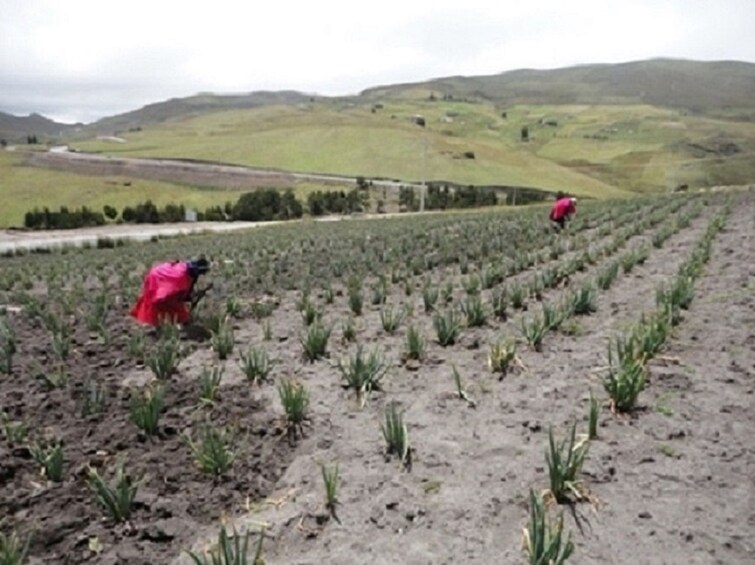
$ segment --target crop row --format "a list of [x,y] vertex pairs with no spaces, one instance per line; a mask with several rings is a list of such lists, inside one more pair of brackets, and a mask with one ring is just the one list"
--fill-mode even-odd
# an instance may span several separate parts
[[[504,287],[508,279],[537,264],[545,265],[548,260],[562,260],[557,267],[547,266],[534,276],[527,295],[537,298],[538,289],[554,288],[558,282],[592,263],[588,258],[614,254],[628,239],[665,220],[670,209],[677,213],[686,201],[672,200],[662,213],[648,214],[646,208],[637,208],[632,214],[606,210],[603,221],[579,225],[599,238],[602,226],[610,226],[613,236],[609,242],[590,249],[590,239],[571,236],[574,245],[564,243],[565,238],[548,239],[547,247],[533,245],[527,255],[543,259],[528,266],[529,259],[523,258],[517,271],[516,254],[507,255],[507,276],[499,276],[503,263],[484,262],[495,255],[496,245],[474,256],[478,271],[463,273],[464,261],[456,261],[465,294],[458,304],[467,326],[484,323],[488,313],[480,300],[480,290],[490,290],[492,312],[500,318],[511,295],[512,286]],[[65,367],[76,345],[74,335],[82,320],[88,332],[99,337],[104,347],[110,346],[108,327],[115,311],[111,293],[114,271],[100,277],[94,291],[56,288],[56,284],[77,284],[71,279],[84,269],[73,274],[47,275],[29,270],[32,286],[14,296],[25,296],[24,311],[29,322],[45,328],[50,334],[49,358],[53,369],[34,374],[46,388],[59,389],[68,385]],[[159,438],[160,419],[165,410],[165,393],[181,359],[188,353],[173,328],[165,327],[150,347],[148,337],[138,332],[130,335],[128,351],[151,370],[157,379],[145,388],[130,391],[128,402],[129,417],[140,435]],[[210,477],[223,475],[233,464],[237,453],[235,431],[206,421],[198,424],[194,434],[186,436],[185,443],[199,469]],[[140,482],[119,466],[111,482],[92,468],[86,480],[96,501],[116,523],[126,519]],[[352,389],[360,404],[379,386],[388,366],[382,354],[376,349],[369,352],[360,347],[337,367],[345,385]],[[316,361],[324,356],[332,329],[322,323],[324,315],[305,287],[300,293],[298,307],[305,328],[300,343],[305,360]],[[210,307],[203,317],[212,333],[210,343],[219,360],[227,359],[236,345],[232,321],[243,305],[233,289],[219,309]],[[427,278],[421,280],[425,310],[432,318],[438,343],[445,345],[461,321],[436,308],[438,297],[453,300],[454,286],[432,284]],[[278,392],[287,422],[287,434],[295,441],[307,416],[308,394],[303,384],[284,379],[278,383]],[[53,438],[35,437],[28,443],[30,452],[48,480],[62,480],[65,461],[64,446]],[[411,450],[401,413],[391,404],[382,427],[388,451],[396,454],[403,465],[411,465]],[[386,303],[388,277],[379,275],[373,281],[371,304],[380,308],[381,328],[390,336],[413,314]],[[251,385],[268,383],[275,362],[262,347],[252,347],[240,353],[239,365]],[[219,366],[207,367],[200,377],[199,406],[217,406],[223,373]],[[13,361],[17,345],[10,316],[1,316],[0,321],[1,369],[8,374],[15,373]],[[596,287],[600,288],[601,270],[596,278],[567,294],[571,314],[590,313]],[[81,399],[81,415],[90,417],[109,409],[107,392],[90,380]],[[353,274],[346,278],[345,293],[349,309],[356,317],[364,301],[364,278]],[[516,357],[506,341],[491,345],[489,359],[493,370],[504,370]],[[424,339],[416,327],[410,325],[406,332],[405,358],[409,360],[422,360]],[[3,428],[7,442],[26,443],[23,422],[4,417]],[[335,509],[338,467],[322,470],[330,508]],[[692,214],[673,217],[657,233],[667,237],[700,211],[695,207]],[[353,318],[347,318],[342,326],[344,340],[354,336]],[[326,287],[320,294],[326,305],[337,297],[335,289]],[[49,302],[35,298],[35,291],[43,279]],[[260,302],[254,314],[264,320],[272,312]],[[642,253],[631,252],[636,263],[642,261]],[[615,215],[626,224],[618,227],[611,218]],[[28,287],[23,276],[13,283]],[[460,378],[456,378],[458,392],[464,394]],[[268,319],[264,334],[269,338],[271,331]],[[473,222],[465,228],[480,233]],[[616,261],[611,263],[611,270],[618,270]],[[124,273],[121,280],[134,280]],[[532,235],[526,228],[519,232]],[[575,450],[573,444],[565,456]]]

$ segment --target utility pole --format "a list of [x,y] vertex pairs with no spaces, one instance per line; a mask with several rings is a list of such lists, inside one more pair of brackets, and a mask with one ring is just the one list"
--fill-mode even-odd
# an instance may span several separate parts
[[423,134],[422,165],[422,184],[420,192],[420,212],[424,212],[425,206],[426,179],[426,165],[427,143],[427,136],[425,131]]

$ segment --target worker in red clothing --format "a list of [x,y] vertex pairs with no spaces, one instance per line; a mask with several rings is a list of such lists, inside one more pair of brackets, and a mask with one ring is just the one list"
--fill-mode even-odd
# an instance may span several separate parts
[[551,210],[549,218],[553,223],[552,225],[558,229],[563,229],[566,223],[576,212],[576,198],[558,195],[562,197],[557,199]]
[[192,302],[194,286],[199,276],[209,271],[209,262],[203,257],[196,260],[188,261],[163,262],[152,267],[145,276],[143,283],[142,292],[130,313],[133,318],[142,323],[157,326],[164,322],[184,324],[190,320],[190,311],[186,304]]

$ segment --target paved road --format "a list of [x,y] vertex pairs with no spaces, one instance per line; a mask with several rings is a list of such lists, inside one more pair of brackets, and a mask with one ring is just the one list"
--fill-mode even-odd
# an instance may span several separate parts
[[[281,221],[270,221],[268,222],[205,222],[162,224],[112,225],[72,230],[29,231],[13,230],[0,231],[0,254],[21,249],[46,249],[70,246],[96,245],[98,238],[104,238],[145,241],[155,236],[175,236],[196,233],[224,233],[285,223]],[[331,222],[346,221],[357,219],[377,219],[398,216],[409,216],[417,213],[405,213],[391,214],[369,214],[350,216],[329,216],[313,219],[306,219],[301,221]]]
[[87,244],[95,245],[99,238],[107,237],[113,239],[119,239],[145,241],[157,235],[174,236],[205,232],[228,232],[236,230],[250,229],[262,225],[271,225],[279,222],[199,222],[191,223],[148,225],[144,224],[136,225],[118,225],[70,230],[28,231],[7,230],[0,233],[0,253],[22,249],[53,248],[67,246],[83,246]]

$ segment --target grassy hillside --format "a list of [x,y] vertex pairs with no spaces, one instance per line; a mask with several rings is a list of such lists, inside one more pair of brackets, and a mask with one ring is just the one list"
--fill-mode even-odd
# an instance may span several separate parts
[[459,99],[474,99],[485,100],[508,106],[519,104],[645,104],[686,110],[700,113],[722,115],[734,108],[749,110],[744,114],[752,119],[755,108],[755,64],[732,61],[705,62],[667,59],[657,59],[619,64],[585,65],[553,70],[517,70],[489,76],[441,78],[425,82],[381,87],[366,90],[362,95],[371,98],[403,98],[418,90],[429,90]]
[[[167,122],[122,135],[127,142],[118,144],[94,140],[75,144],[78,149],[130,156],[161,157],[183,157],[286,170],[393,178],[409,181],[429,180],[481,185],[501,184],[566,190],[582,196],[610,197],[632,192],[668,191],[681,184],[700,186],[749,183],[755,176],[755,123],[692,115],[686,111],[643,105],[520,105],[507,107],[505,119],[496,103],[429,99],[429,92],[422,96],[412,98],[365,102],[323,100],[290,105],[218,112]],[[417,114],[425,117],[426,127],[419,127],[412,118]],[[521,129],[528,127],[529,142],[521,142]],[[463,158],[470,151],[475,159]]]
[[23,225],[24,213],[35,207],[57,209],[61,206],[73,208],[85,205],[99,211],[106,203],[120,210],[127,205],[133,205],[149,198],[159,206],[171,203],[181,203],[202,210],[213,205],[221,205],[227,200],[236,201],[239,192],[218,190],[204,190],[162,182],[108,176],[104,177],[82,175],[23,166],[23,153],[0,151],[0,199],[4,203],[0,208],[0,227]]
[[61,124],[47,118],[38,114],[34,114],[24,117],[20,117],[0,112],[0,140],[5,140],[8,144],[19,143],[27,143],[27,136],[36,136],[38,143],[54,142],[61,139],[63,135],[69,134],[76,129],[80,125]]
[[[290,171],[395,179],[405,182],[444,181],[462,184],[526,186],[599,198],[672,190],[683,184],[692,188],[755,182],[755,65],[750,63],[655,60],[614,65],[590,65],[546,71],[520,70],[487,77],[451,77],[418,83],[377,87],[350,98],[324,98],[293,92],[263,92],[234,96],[201,95],[161,102],[87,126],[68,139],[78,150],[125,156],[187,158]],[[195,187],[135,180],[86,177],[21,167],[16,157],[0,154],[0,194],[9,204],[2,212],[5,224],[33,205],[80,205],[94,198],[92,206],[130,204],[149,197],[161,204],[176,200],[201,207],[225,201],[229,195]],[[37,122],[55,128],[45,118],[33,116],[12,124],[23,129]],[[118,134],[125,142],[96,139],[100,133]],[[295,186],[300,195],[321,187],[311,184]],[[522,128],[528,129],[529,139],[522,142]],[[416,116],[424,117],[425,127],[418,126]],[[0,114],[0,125],[10,121]]]

